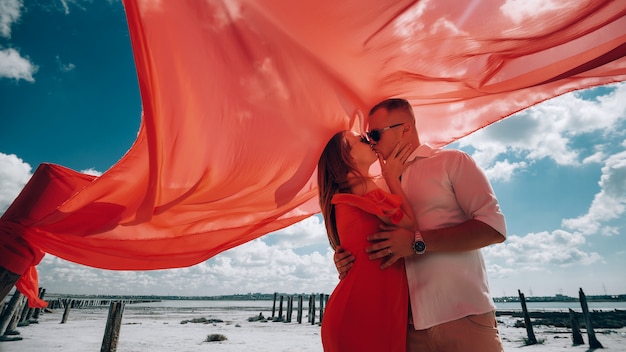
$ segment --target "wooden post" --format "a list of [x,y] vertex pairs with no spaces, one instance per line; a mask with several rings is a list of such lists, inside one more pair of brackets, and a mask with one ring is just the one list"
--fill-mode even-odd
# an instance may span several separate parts
[[283,306],[284,296],[282,295],[280,295],[279,311],[278,316],[278,321],[282,321],[283,319]]
[[527,308],[524,294],[518,289],[518,293],[520,298],[520,301],[522,306],[524,319],[527,332],[528,336],[528,345],[532,345],[537,344],[537,341],[535,336],[534,333],[532,325],[528,312]]
[[31,310],[28,306],[28,304],[27,303],[23,305],[19,319],[18,324],[27,325],[29,324],[26,324],[28,323],[24,324],[27,320],[30,314]]
[[323,319],[324,309],[324,294],[322,293],[320,293],[319,298],[320,302],[320,306],[319,310],[320,314],[319,313],[320,319],[319,317],[320,325],[321,325]]
[[307,322],[310,323],[310,316],[311,302],[311,298],[309,294],[307,309],[307,313],[306,318],[307,316]]
[[580,328],[578,320],[574,311],[570,308],[569,311],[570,318],[572,329],[572,334],[573,345],[576,346],[584,344],[584,341],[582,335],[580,331]]
[[3,267],[0,267],[0,302],[4,301],[4,300],[8,295],[11,291],[15,284],[17,282],[21,275],[12,272]]
[[53,310],[59,307],[59,300],[58,298],[51,301],[48,301],[48,308]]
[[310,296],[311,307],[310,305],[310,321],[311,325],[315,325],[315,321],[316,311],[315,312],[316,306],[315,308],[316,302],[315,296],[316,295],[312,294]]
[[64,312],[61,323],[62,324],[66,323],[67,319],[68,318],[70,309],[74,300],[68,299],[66,299],[65,302],[65,307]]
[[275,292],[273,298],[272,315],[272,321],[275,316],[276,301],[277,297],[277,292]]
[[[38,319],[41,311],[41,308],[36,308],[33,315],[34,322],[37,322]],[[39,298],[43,300],[45,295],[46,289],[44,288],[40,288],[39,291]]]
[[593,349],[599,348],[603,348],[602,344],[596,339],[595,334],[592,323],[591,317],[589,312],[585,294],[581,287],[579,290],[579,297],[581,305],[583,311],[583,315],[585,322],[589,343],[590,348]]
[[[4,335],[19,335],[19,333],[16,329],[20,320],[20,312],[23,306],[27,304],[27,300],[25,296],[21,295],[19,299],[18,305],[13,315],[5,332],[4,331]],[[22,338],[18,338],[19,341]]]
[[293,295],[289,295],[287,299],[287,307],[286,322],[289,323],[290,323],[292,319],[293,305]]
[[119,338],[119,333],[125,304],[122,302],[111,302],[106,326],[101,349],[101,352],[114,352],[116,351]]
[[22,294],[18,291],[16,289],[10,300],[4,312],[0,318],[0,337],[4,336],[7,329],[20,304],[22,298]]
[[301,293],[299,296],[298,302],[297,321],[300,325],[302,323],[303,307],[303,296]]

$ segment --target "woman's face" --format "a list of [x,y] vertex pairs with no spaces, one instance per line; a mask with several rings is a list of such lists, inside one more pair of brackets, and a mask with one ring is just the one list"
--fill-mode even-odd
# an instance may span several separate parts
[[364,166],[368,167],[376,161],[378,160],[376,153],[372,148],[365,138],[355,132],[351,131],[347,131],[344,135],[346,141],[350,148],[350,155],[354,161],[356,165]]

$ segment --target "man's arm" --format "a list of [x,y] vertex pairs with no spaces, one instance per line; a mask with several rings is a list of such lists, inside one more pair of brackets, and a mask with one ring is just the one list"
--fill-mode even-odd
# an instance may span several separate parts
[[500,233],[490,226],[480,220],[470,219],[458,225],[451,227],[421,232],[420,231],[429,251],[438,252],[444,251],[449,252],[468,251],[482,248],[492,244],[501,243],[505,240],[505,236]]
[[[446,228],[437,229],[420,232],[425,243],[427,252],[456,252],[473,250],[482,248],[492,244],[500,243],[505,240],[505,236],[483,222],[475,219],[470,219],[458,225]],[[394,228],[386,227],[386,231],[376,233],[367,237],[368,241],[375,242],[365,250],[369,255],[370,260],[385,258],[381,266],[381,269],[387,268],[399,259],[413,255],[412,244],[414,240],[414,234],[407,230],[399,228]]]
[[347,274],[349,270],[353,265],[355,258],[351,252],[346,251],[340,246],[338,246],[335,251],[334,256],[334,260],[337,270],[339,274],[339,279],[342,280]]

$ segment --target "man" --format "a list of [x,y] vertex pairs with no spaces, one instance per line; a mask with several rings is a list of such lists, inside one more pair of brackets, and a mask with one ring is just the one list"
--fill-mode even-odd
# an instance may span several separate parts
[[[502,351],[495,315],[495,307],[489,292],[485,267],[480,248],[504,241],[506,236],[505,220],[491,186],[483,173],[468,155],[458,150],[434,149],[426,144],[420,144],[412,108],[405,99],[389,99],[378,104],[370,111],[368,123],[369,129],[368,135],[375,150],[386,159],[397,144],[418,146],[407,160],[401,179],[402,187],[413,208],[419,229],[414,233],[404,229],[387,227],[367,239],[373,243],[367,250],[370,260],[383,259],[381,269],[385,269],[401,258],[405,259],[411,309],[407,337],[407,351],[446,351],[481,352]],[[346,276],[354,258],[351,254],[340,250],[334,255],[340,278]]]

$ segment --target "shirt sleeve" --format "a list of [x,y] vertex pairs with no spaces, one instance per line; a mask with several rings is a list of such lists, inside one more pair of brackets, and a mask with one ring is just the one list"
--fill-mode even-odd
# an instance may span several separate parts
[[462,151],[458,151],[455,163],[449,175],[459,205],[470,218],[484,222],[506,237],[506,224],[504,215],[501,211],[497,198],[485,174],[471,157]]

